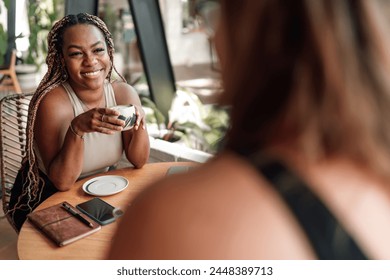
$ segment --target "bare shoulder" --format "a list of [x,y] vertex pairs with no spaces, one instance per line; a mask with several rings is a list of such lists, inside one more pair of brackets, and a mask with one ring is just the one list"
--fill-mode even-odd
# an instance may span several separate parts
[[137,91],[130,85],[124,82],[120,81],[116,81],[112,83],[112,85],[115,95],[116,101],[118,105],[125,104],[140,104],[139,97]]
[[42,99],[38,107],[37,116],[42,121],[46,120],[50,122],[54,122],[57,118],[63,120],[64,117],[73,117],[73,110],[69,99],[64,88],[62,86],[58,86],[46,94]]
[[294,221],[288,211],[272,189],[245,161],[230,155],[222,155],[190,173],[173,176],[162,181],[151,187],[138,198],[128,210],[121,223],[111,257],[119,259],[213,259],[312,258],[311,252]]

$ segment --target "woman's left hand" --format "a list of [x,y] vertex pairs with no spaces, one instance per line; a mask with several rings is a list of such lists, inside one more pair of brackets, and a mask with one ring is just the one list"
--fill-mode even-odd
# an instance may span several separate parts
[[134,126],[134,129],[137,130],[141,127],[143,128],[141,129],[145,129],[146,124],[145,117],[145,113],[141,106],[135,105],[134,105],[136,113],[135,111],[136,117],[136,122]]

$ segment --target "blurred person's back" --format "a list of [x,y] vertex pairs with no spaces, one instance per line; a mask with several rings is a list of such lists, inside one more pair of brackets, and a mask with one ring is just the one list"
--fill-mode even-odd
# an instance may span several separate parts
[[234,1],[222,0],[220,25],[215,40],[220,59],[225,92],[222,103],[231,105],[231,129],[228,133],[224,150],[216,157],[197,169],[185,174],[171,176],[154,185],[136,199],[122,220],[109,258],[117,259],[310,259],[314,258],[347,259],[390,259],[390,188],[390,88],[389,84],[390,62],[389,21],[387,17],[390,2],[377,0],[360,1],[344,0],[305,0]]

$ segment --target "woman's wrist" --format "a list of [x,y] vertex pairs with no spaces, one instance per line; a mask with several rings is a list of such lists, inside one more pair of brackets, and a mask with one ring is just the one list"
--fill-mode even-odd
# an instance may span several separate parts
[[71,132],[76,136],[82,139],[83,141],[84,137],[84,134],[80,134],[82,133],[76,131],[73,126],[72,122],[71,122],[69,127]]

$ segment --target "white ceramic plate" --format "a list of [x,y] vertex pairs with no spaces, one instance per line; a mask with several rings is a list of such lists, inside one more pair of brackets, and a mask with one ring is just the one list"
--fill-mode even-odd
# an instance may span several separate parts
[[101,176],[93,178],[89,180],[83,184],[82,189],[87,193],[91,195],[98,196],[106,196],[115,194],[120,192],[124,190],[128,185],[128,180],[122,176],[109,175],[105,176]]

